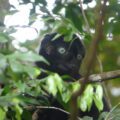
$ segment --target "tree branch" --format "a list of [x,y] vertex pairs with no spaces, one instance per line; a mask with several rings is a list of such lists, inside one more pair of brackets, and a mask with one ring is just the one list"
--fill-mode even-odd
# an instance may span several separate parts
[[[105,72],[98,74],[93,74],[88,77],[88,81],[86,82],[91,83],[102,82],[108,80],[115,79],[116,78],[120,78],[120,70],[117,70],[113,71]],[[82,81],[85,79],[83,78],[82,78],[78,81]]]
[[97,19],[98,18],[96,25],[95,33],[94,37],[92,41],[92,43],[89,49],[89,53],[88,58],[89,58],[86,65],[86,73],[84,78],[81,82],[81,86],[79,90],[73,93],[71,100],[71,113],[70,120],[77,120],[78,111],[77,106],[77,99],[79,95],[80,97],[85,89],[86,85],[87,82],[88,84],[89,78],[88,80],[90,72],[92,69],[94,64],[95,58],[95,57],[97,50],[98,44],[101,39],[103,39],[103,27],[104,23],[103,25],[105,15],[105,11],[106,5],[107,0],[104,0],[102,5],[101,0],[100,3],[100,8],[98,12],[99,17],[98,15]]
[[87,18],[83,9],[82,2],[83,1],[79,0],[80,5],[82,13],[84,19],[86,24],[87,31],[90,35],[91,31],[90,33],[90,28]]

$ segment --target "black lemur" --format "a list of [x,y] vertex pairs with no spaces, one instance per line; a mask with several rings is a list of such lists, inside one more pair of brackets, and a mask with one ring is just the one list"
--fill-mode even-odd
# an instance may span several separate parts
[[[80,66],[83,59],[85,55],[85,48],[82,42],[77,35],[73,35],[73,41],[69,42],[65,42],[64,39],[64,35],[62,35],[56,38],[54,37],[58,34],[57,33],[53,33],[51,34],[47,34],[42,41],[40,46],[39,53],[40,55],[44,56],[46,60],[51,64],[49,65],[48,65],[42,62],[36,62],[37,66],[46,70],[54,72],[59,74],[60,75],[67,75],[71,76],[71,81],[73,80],[72,78],[76,79],[76,80],[80,78],[81,76],[79,73]],[[39,120],[67,120],[68,118],[68,114],[66,114],[60,111],[56,110],[52,110],[48,109],[49,110],[44,110],[43,112],[39,114]],[[88,111],[84,112],[80,111],[80,117],[87,116],[89,116],[93,117],[94,120],[98,120],[97,119],[100,113],[96,107],[94,103],[93,104],[90,111]],[[109,111],[109,108],[107,104],[107,101],[103,98],[104,107],[103,111]],[[62,105],[60,105],[57,101],[57,106],[53,102],[52,105],[57,107],[63,108]],[[37,78],[42,78],[47,76],[45,75],[47,74],[43,73]]]

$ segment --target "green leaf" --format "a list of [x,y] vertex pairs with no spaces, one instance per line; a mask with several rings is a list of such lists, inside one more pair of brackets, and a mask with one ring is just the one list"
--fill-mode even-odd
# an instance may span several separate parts
[[[73,38],[73,34],[78,32],[78,31],[75,27],[73,23],[71,22],[72,21],[66,18],[63,18],[62,16],[61,20],[56,20],[54,30],[52,30],[56,32],[57,31],[59,33],[64,35],[64,39],[66,42],[70,42]],[[59,37],[59,35],[58,35],[54,38]]]
[[38,61],[42,61],[46,63],[47,64],[49,63],[44,59],[45,58],[39,55],[34,53],[35,52],[29,51],[29,52],[23,53],[19,53],[17,52],[15,53],[16,57],[20,59],[20,60],[32,62]]
[[9,61],[11,69],[15,72],[23,72],[24,70],[24,66],[19,62],[15,60],[10,59]]
[[103,89],[101,85],[96,85],[96,94],[99,99],[102,99],[103,97]]
[[103,110],[103,106],[104,108],[102,99],[103,97],[103,89],[101,85],[96,85],[96,90],[94,95],[94,99],[93,97],[96,107],[97,105],[97,107],[99,111]]
[[24,53],[17,51],[15,53],[5,56],[9,59],[18,59],[18,60],[31,62],[42,61],[46,63],[46,64],[50,64],[44,59],[45,58],[31,51],[27,52],[22,52]]
[[80,86],[80,83],[79,82],[75,82],[71,84],[72,86],[73,92],[74,92],[78,90],[79,90]]
[[80,8],[77,4],[72,3],[68,4],[68,6],[66,8],[66,14],[65,12],[66,16],[65,14],[66,18],[69,18],[67,19],[71,20],[77,30],[78,29],[80,31],[82,31],[82,27],[83,23],[82,20],[82,15],[80,9]]
[[99,116],[98,120],[105,120],[105,119],[108,114],[108,112],[102,112]]
[[64,7],[61,3],[61,1],[55,1],[57,5],[52,9],[54,10],[52,10],[54,14],[58,14],[60,10]]
[[55,96],[57,93],[57,87],[55,81],[54,76],[50,75],[49,77],[48,75],[47,82],[47,88],[48,86],[47,90],[51,93],[53,94],[51,95]]
[[59,90],[60,94],[62,94],[63,88],[63,82],[61,78],[58,74],[51,74],[53,75],[49,75],[47,79],[47,81],[48,91],[54,95],[55,96]]
[[31,97],[25,96],[21,95],[23,96],[19,96],[19,98],[21,102],[23,105],[32,104],[40,104],[39,100],[40,102],[40,100],[29,98]]
[[71,30],[71,33],[68,35],[64,37],[64,39],[67,43],[68,42],[72,41],[73,35]]
[[62,93],[62,100],[66,103],[70,100],[72,93],[70,90],[66,90],[66,91]]
[[120,103],[118,104],[112,108],[108,114],[106,115],[105,120],[110,120],[108,119],[116,120],[120,120]]
[[11,71],[18,72],[24,72],[24,66],[19,62],[15,60],[10,59],[9,61],[11,69],[13,70]]
[[24,93],[27,87],[26,84],[21,81],[19,81],[15,83],[15,85],[19,91],[17,92]]
[[77,82],[70,83],[64,82],[63,84],[63,88],[61,96],[62,96],[62,100],[66,103],[70,100],[71,97],[73,92],[77,91],[80,87],[80,84]]
[[13,100],[12,102],[13,98],[14,98],[18,95],[14,95],[8,94],[5,96],[1,96],[0,99],[0,106],[4,106],[2,107],[13,105]]
[[16,113],[15,116],[17,120],[22,120],[21,116],[22,112],[23,111],[21,107],[17,104],[17,106],[16,104],[13,108]]
[[85,97],[84,99],[81,95],[81,97],[78,97],[77,102],[78,105],[80,109],[84,112],[87,110],[87,101],[85,99]]
[[40,73],[40,69],[37,68],[33,66],[28,65],[24,65],[26,66],[22,66],[24,67],[24,71],[31,77],[29,78],[36,78]]
[[9,41],[10,40],[9,36],[5,33],[0,33],[0,43],[5,43]]
[[90,110],[92,105],[93,99],[93,89],[92,85],[89,84],[86,88],[82,96],[78,98],[78,104],[82,111],[86,111],[88,108],[88,112]]
[[40,69],[36,68],[36,67],[24,64],[22,64],[22,62],[12,59],[9,59],[10,66],[13,72],[20,73],[26,73],[32,78],[33,78],[37,77],[40,73]]
[[54,80],[57,87],[60,93],[62,94],[63,86],[63,82],[61,78],[58,74],[54,74]]
[[5,120],[6,113],[0,106],[0,120]]
[[93,99],[93,86],[89,84],[85,90],[84,93],[84,99],[86,100],[88,108],[88,112],[90,110],[92,105]]
[[73,85],[70,83],[68,83],[64,82],[63,91],[61,95],[62,96],[62,100],[66,103],[69,101],[73,92]]

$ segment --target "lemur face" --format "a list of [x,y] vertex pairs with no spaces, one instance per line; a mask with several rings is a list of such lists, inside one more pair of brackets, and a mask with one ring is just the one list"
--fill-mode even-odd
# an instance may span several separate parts
[[56,33],[52,34],[50,34],[45,36],[41,43],[40,50],[39,49],[39,54],[45,57],[46,59],[50,64],[51,65],[47,65],[41,62],[37,62],[37,65],[42,68],[50,71],[55,72],[61,75],[65,75],[66,74],[71,76],[74,77],[74,75],[79,73],[79,69],[83,58],[85,54],[85,49],[80,39],[76,36],[73,37],[73,41],[71,42],[66,42],[64,41],[64,37],[63,35],[54,39],[56,35]]

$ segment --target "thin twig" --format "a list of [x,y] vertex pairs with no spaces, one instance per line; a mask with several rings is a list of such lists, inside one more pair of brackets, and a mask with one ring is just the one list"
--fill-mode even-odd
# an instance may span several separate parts
[[[27,110],[37,110],[35,111],[33,116],[34,116],[34,120],[36,120],[36,118],[38,118],[37,114],[39,114],[39,110],[47,110],[50,109],[50,110],[56,110],[57,111],[65,113],[66,115],[68,115],[68,117],[70,116],[70,113],[62,109],[57,107],[53,107],[53,106],[27,106],[23,108],[27,109]],[[81,118],[77,116],[77,120],[81,120]],[[35,115],[35,116],[34,115]],[[37,119],[38,120],[38,119]]]
[[27,107],[23,107],[28,110],[39,109],[51,109],[52,111],[52,109],[60,111],[69,115],[70,115],[70,113],[60,108],[51,106],[25,106]]
[[90,28],[87,18],[83,9],[82,2],[83,1],[79,0],[82,13],[84,19],[86,24],[87,31],[90,35],[91,31],[90,33]]

